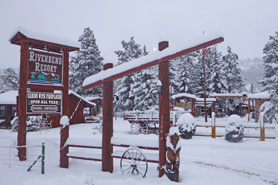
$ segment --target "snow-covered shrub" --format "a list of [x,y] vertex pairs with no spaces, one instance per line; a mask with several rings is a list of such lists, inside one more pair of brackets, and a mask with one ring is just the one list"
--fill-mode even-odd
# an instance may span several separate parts
[[234,142],[238,142],[242,140],[244,135],[244,128],[243,124],[242,119],[240,116],[236,115],[232,115],[228,117],[227,121],[227,125],[225,127],[226,132],[225,133],[225,138],[227,141]]
[[180,134],[181,137],[185,139],[191,139],[192,137],[193,134],[194,136],[196,129],[196,122],[195,118],[190,114],[192,113],[184,113],[184,114],[180,116],[176,124],[178,127]]
[[[28,116],[26,119],[26,129],[27,133],[29,131],[34,131],[39,130],[41,122],[42,122],[42,117],[40,116]],[[14,117],[10,122],[10,123],[12,127],[12,131],[17,132],[18,130],[18,117]]]

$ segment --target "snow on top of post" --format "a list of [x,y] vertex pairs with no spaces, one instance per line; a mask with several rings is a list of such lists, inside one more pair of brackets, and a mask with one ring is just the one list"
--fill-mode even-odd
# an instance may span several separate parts
[[80,48],[79,47],[80,44],[78,42],[70,41],[66,39],[60,37],[48,35],[49,34],[39,33],[35,32],[30,30],[23,27],[17,27],[14,32],[10,35],[9,40],[10,41],[19,33],[23,34],[24,35],[29,38],[37,40],[45,41],[49,42],[63,45],[68,46]]
[[16,97],[18,96],[18,91],[10,91],[0,94],[0,104],[16,105],[17,103]]
[[134,68],[139,67],[143,65],[168,56],[173,55],[179,52],[199,45],[216,39],[219,38],[223,38],[223,34],[218,32],[214,32],[216,33],[207,34],[202,36],[202,37],[189,41],[186,42],[182,44],[174,46],[172,45],[162,51],[158,52],[154,52],[145,56],[133,60],[117,66],[113,68],[103,71],[100,72],[96,74],[86,78],[83,83],[83,87],[105,79],[121,73]]

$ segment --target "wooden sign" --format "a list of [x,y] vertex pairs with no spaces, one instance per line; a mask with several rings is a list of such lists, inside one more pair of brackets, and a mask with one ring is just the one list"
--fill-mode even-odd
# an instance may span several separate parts
[[29,51],[28,72],[28,83],[45,84],[49,84],[62,85],[63,69],[63,57],[62,55],[49,52],[45,52],[31,49]]
[[61,107],[62,95],[58,93],[38,92],[28,92],[27,95],[27,114],[42,114],[55,113],[60,114],[61,112]]

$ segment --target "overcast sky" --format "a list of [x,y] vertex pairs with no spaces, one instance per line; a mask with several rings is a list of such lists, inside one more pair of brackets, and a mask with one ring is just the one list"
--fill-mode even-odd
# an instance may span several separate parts
[[278,0],[135,0],[45,0],[0,0],[0,68],[15,67],[19,67],[20,46],[10,44],[9,39],[10,35],[17,27],[21,26],[37,32],[60,37],[77,42],[78,38],[83,32],[83,28],[90,27],[93,31],[102,56],[107,60],[117,60],[114,50],[122,50],[121,43],[122,40],[128,41],[133,35],[137,43],[147,46],[148,51],[153,52],[160,38],[168,38],[170,46],[183,42],[202,35],[204,30],[205,33],[217,31],[223,32],[225,41],[217,47],[225,55],[227,46],[231,46],[232,50],[239,55],[240,59],[259,57],[263,56],[262,49],[272,35],[278,30]]

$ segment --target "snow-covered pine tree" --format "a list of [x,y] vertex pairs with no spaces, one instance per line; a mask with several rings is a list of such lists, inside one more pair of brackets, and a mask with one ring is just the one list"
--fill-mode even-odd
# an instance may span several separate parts
[[[223,55],[223,63],[224,67],[223,68],[227,84],[227,93],[239,93],[243,91],[244,87],[244,85],[240,75],[240,70],[238,67],[238,56],[237,54],[232,52],[231,48],[228,45],[227,49],[227,53],[224,57]],[[232,98],[230,98],[227,102],[227,103],[226,107],[231,111],[235,110],[235,106],[240,104],[239,103],[240,99]]]
[[[196,88],[194,90],[194,94],[198,97],[204,97],[204,72],[203,67],[202,52],[198,52],[200,53],[194,54],[194,58],[195,56],[197,61],[198,61],[194,67],[194,74],[193,78],[196,85]],[[206,63],[207,63],[207,56],[205,56],[205,63],[206,81],[206,95],[208,95],[208,86],[207,82],[209,71],[208,67]]]
[[11,68],[8,68],[3,71],[3,72],[0,76],[1,85],[1,89],[0,91],[1,93],[13,90],[18,90],[19,86],[19,74],[15,72],[15,70]]
[[[226,84],[226,80],[223,68],[224,67],[221,53],[216,50],[218,49],[214,46],[215,47],[212,47],[210,51],[209,51],[212,63],[211,62],[210,72],[211,72],[209,88],[210,90],[210,94],[213,93],[225,93],[227,88]],[[226,107],[222,106],[225,104],[225,99],[221,98],[217,98],[216,104],[218,108],[222,109]]]
[[270,97],[271,99],[269,108],[266,110],[266,114],[267,121],[274,122],[278,123],[278,31],[276,31],[274,36],[270,36],[270,39],[263,49],[263,52],[265,56],[263,57],[264,61],[264,70],[265,68],[264,78],[261,82],[262,86],[262,90],[266,91],[266,90],[270,92]]
[[223,69],[224,65],[223,67],[222,54],[219,52],[218,52],[216,47],[212,47],[210,51],[209,52],[211,57],[211,61],[210,74],[211,72],[210,79],[210,83],[209,85],[210,93],[222,93],[226,92],[226,84],[225,75]]
[[[132,87],[133,89],[135,79],[140,78],[140,77],[135,74],[130,74],[118,80],[119,84],[119,86],[118,86],[115,94],[119,97],[119,99],[116,103],[115,108],[115,110],[125,111],[126,110],[133,110],[134,108],[134,101],[136,94],[133,94],[133,92]],[[124,50],[123,51],[121,50],[115,51],[115,55],[116,53],[118,57],[118,65],[128,62],[132,60],[148,54],[148,53],[145,46],[141,50],[141,45],[136,43],[133,36],[131,38],[128,42],[124,41],[121,42]]]
[[[89,28],[84,28],[84,33],[80,36],[78,41],[81,43],[81,47],[79,52],[77,52],[77,56],[72,58],[71,60],[70,69],[70,87],[71,89],[79,94],[84,94],[84,91],[82,89],[82,84],[86,77],[88,77],[97,73],[101,71],[102,67],[102,63],[103,57],[101,57],[100,52],[96,43],[96,39],[95,38],[92,30],[88,27]],[[101,96],[102,91],[102,87],[97,87],[91,90],[90,91],[90,95],[94,95]]]
[[158,104],[158,98],[156,93],[156,81],[153,74],[152,74],[147,70],[142,70],[142,72],[139,72],[136,76],[135,80],[134,81],[134,85],[132,88],[133,94],[135,94],[134,103],[135,106],[134,107],[135,110],[147,110],[154,106]]
[[178,64],[176,80],[177,92],[180,93],[186,93],[193,94],[194,92],[193,78],[193,72],[194,66],[193,61],[196,59],[192,56],[188,55],[185,55],[175,59],[178,60]]

